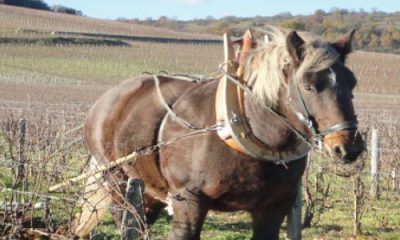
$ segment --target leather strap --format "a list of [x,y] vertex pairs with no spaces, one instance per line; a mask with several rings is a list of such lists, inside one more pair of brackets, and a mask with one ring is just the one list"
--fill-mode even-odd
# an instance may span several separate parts
[[359,127],[358,126],[356,121],[347,121],[345,122],[336,124],[325,129],[318,134],[323,137],[329,134],[330,133],[339,131],[344,130],[355,130]]

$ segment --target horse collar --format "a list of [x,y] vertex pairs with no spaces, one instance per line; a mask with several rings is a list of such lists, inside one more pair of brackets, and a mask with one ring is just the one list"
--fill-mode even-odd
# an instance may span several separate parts
[[233,49],[229,37],[225,34],[224,39],[225,63],[225,70],[226,74],[220,79],[216,95],[216,117],[217,123],[220,127],[217,132],[219,137],[230,147],[240,152],[257,159],[276,163],[280,163],[299,159],[305,156],[310,151],[310,147],[309,143],[301,140],[299,140],[297,145],[291,150],[283,151],[271,150],[269,146],[258,139],[253,133],[245,115],[244,104],[244,90],[238,85],[229,80],[227,78],[237,74],[237,64],[231,64],[233,57]]
[[216,97],[216,108],[217,124],[220,126],[217,131],[219,138],[225,142],[231,148],[257,159],[278,163],[286,162],[299,159],[307,154],[310,150],[309,144],[301,140],[299,140],[297,145],[293,149],[285,151],[271,150],[269,146],[260,140],[253,134],[250,126],[244,111],[244,91],[224,77],[219,81]]

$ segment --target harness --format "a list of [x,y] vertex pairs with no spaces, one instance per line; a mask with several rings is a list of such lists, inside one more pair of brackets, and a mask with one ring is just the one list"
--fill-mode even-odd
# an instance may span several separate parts
[[[244,94],[252,95],[251,89],[242,81],[243,72],[243,68],[234,61],[234,53],[231,41],[228,35],[224,34],[224,49],[225,63],[220,66],[220,70],[223,74],[218,86],[216,97],[216,111],[217,125],[221,126],[217,131],[219,137],[230,147],[240,152],[261,160],[279,164],[288,162],[299,159],[307,155],[314,144],[303,136],[272,109],[266,106],[266,109],[277,116],[286,126],[293,130],[298,139],[297,144],[289,150],[271,150],[270,146],[260,140],[253,134],[244,110]],[[298,85],[296,89],[304,112],[302,113],[304,122],[311,130],[313,134],[312,139],[316,139],[319,141],[325,136],[336,131],[347,130],[357,130],[357,121],[348,121],[336,124],[327,128],[320,132],[308,109],[303,96],[300,91]],[[251,32],[247,31],[243,40],[243,46],[241,59],[243,59],[245,54],[252,48],[252,39]],[[232,77],[236,75],[239,78]]]

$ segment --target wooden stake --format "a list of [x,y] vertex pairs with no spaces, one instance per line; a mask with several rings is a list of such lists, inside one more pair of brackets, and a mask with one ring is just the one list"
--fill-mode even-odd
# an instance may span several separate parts
[[144,231],[146,223],[145,219],[144,210],[144,202],[143,198],[144,188],[144,182],[142,179],[134,178],[129,178],[126,191],[126,195],[125,197],[129,203],[133,206],[134,210],[136,210],[136,214],[132,214],[132,210],[126,209],[124,210],[123,215],[121,233],[121,240],[129,240],[148,239]]
[[379,130],[377,129],[373,129],[372,131],[371,144],[371,185],[370,194],[373,199],[378,198],[379,198],[379,180],[380,172],[379,174],[380,162],[380,154],[379,149],[380,145],[379,136]]

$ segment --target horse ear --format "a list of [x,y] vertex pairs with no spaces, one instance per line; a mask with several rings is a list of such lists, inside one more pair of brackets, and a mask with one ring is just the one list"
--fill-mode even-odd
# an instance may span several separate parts
[[331,44],[336,50],[340,55],[340,59],[344,62],[345,62],[347,55],[352,51],[353,47],[353,38],[356,30],[354,29],[353,29],[338,39],[333,43]]
[[245,58],[248,54],[250,50],[255,48],[257,47],[257,43],[255,38],[254,38],[251,30],[249,29],[244,33],[243,37],[240,38],[234,41],[233,42],[233,43],[238,45],[238,48],[236,52],[236,58],[239,63],[243,63],[243,62]]
[[240,46],[240,50],[239,48],[237,59],[238,57],[239,63],[239,64],[243,64],[245,59],[251,50],[257,47],[257,43],[250,29],[246,29],[248,30],[244,33]]
[[252,49],[256,48],[257,47],[257,43],[250,29],[248,29],[243,36],[239,42],[239,48],[236,53],[236,59],[239,64],[239,66],[237,70],[237,76],[239,79],[243,79],[245,63],[245,61]]
[[295,67],[299,66],[301,61],[302,61],[303,55],[303,50],[304,52],[303,46],[305,42],[304,41],[297,33],[296,31],[293,31],[289,33],[286,40],[287,49],[291,57],[292,57],[293,63]]

